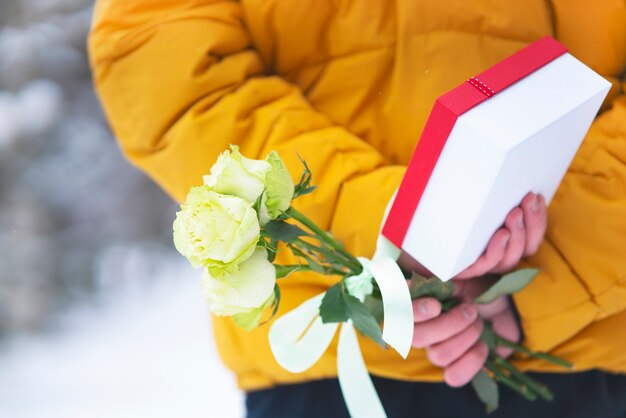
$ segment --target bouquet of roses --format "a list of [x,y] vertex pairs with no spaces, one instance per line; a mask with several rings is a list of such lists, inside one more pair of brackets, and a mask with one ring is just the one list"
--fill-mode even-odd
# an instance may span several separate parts
[[[322,324],[349,324],[382,346],[393,345],[381,328],[389,304],[393,297],[384,298],[389,292],[377,273],[372,261],[350,254],[342,244],[291,205],[293,200],[314,191],[311,172],[303,160],[304,170],[298,183],[294,183],[279,155],[272,150],[263,161],[243,157],[235,145],[221,154],[202,185],[191,189],[173,224],[175,247],[196,267],[202,267],[205,293],[211,311],[218,316],[230,316],[240,326],[249,331],[276,316],[280,301],[280,288],[276,282],[297,271],[311,271],[337,277],[337,283],[309,304],[305,303],[314,312],[307,320],[318,320]],[[486,323],[481,338],[489,347],[490,354],[483,370],[476,375],[472,383],[479,397],[491,412],[498,406],[498,383],[504,384],[530,400],[540,397],[550,401],[553,397],[548,388],[520,371],[509,362],[495,354],[496,346],[506,346],[524,355],[540,358],[565,367],[572,367],[567,362],[543,353],[538,353],[500,337]],[[453,282],[443,282],[435,277],[429,278],[413,273],[408,287],[404,285],[408,300],[428,296],[439,299],[445,312],[458,304]],[[519,291],[531,281],[538,270],[522,269],[502,277],[485,292],[475,299],[475,303],[489,303],[501,295]],[[290,251],[300,261],[296,264],[280,265],[274,261],[278,251]],[[326,348],[337,327],[325,333],[328,344],[316,342],[317,359]],[[395,264],[386,270],[397,275],[400,269]],[[391,316],[385,325],[385,331],[392,329]],[[282,366],[280,355],[277,348],[274,353]],[[304,324],[308,333],[311,324]]]

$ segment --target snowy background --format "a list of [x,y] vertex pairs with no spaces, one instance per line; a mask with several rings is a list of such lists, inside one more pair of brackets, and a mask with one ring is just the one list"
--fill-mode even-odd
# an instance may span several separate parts
[[92,3],[84,0],[0,0],[0,417],[20,418],[127,417],[242,417],[242,399],[229,372],[222,367],[216,355],[207,314],[197,275],[173,249],[171,242],[171,223],[177,206],[123,158],[105,122],[91,84],[85,49]]

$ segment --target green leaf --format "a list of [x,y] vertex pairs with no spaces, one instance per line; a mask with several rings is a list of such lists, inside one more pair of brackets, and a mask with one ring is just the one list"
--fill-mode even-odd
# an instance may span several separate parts
[[307,257],[307,265],[315,272],[322,274],[327,274],[327,272],[325,268],[320,264],[314,260],[310,257]]
[[252,206],[255,211],[257,214],[258,217],[261,212],[261,210],[262,198],[265,192],[265,188],[262,193],[259,195],[257,199]]
[[295,186],[292,200],[302,195],[308,194],[312,192],[316,189],[316,186],[311,186],[312,174],[305,160],[298,155],[298,157],[304,166],[304,170],[299,181]]
[[331,263],[330,266],[333,269],[340,272],[344,272],[349,268],[343,264]]
[[261,235],[257,243],[257,247],[261,247],[267,249],[268,261],[273,262],[275,258],[278,251],[277,246],[278,246],[278,242],[272,239],[268,239],[268,235],[263,231],[261,231]]
[[317,189],[317,186],[311,186],[302,189],[299,191],[298,196],[306,195],[311,193]]
[[484,342],[488,347],[490,352],[493,352],[496,348],[497,343],[497,339],[496,335],[493,330],[490,322],[485,320],[483,322],[483,328],[482,332],[480,336],[480,340]]
[[485,371],[481,370],[476,374],[472,380],[472,385],[478,397],[486,406],[486,412],[490,413],[498,409],[499,399],[498,384],[492,379],[491,379]]
[[349,318],[344,298],[342,297],[342,293],[344,293],[340,284],[336,284],[328,289],[321,303],[319,310],[321,319],[323,323],[327,323],[346,322]]
[[273,262],[275,259],[276,255],[278,251],[278,241],[274,240],[275,239],[270,239],[269,243],[265,246],[268,252],[268,261]]
[[458,299],[454,298],[450,298],[452,299],[448,299],[441,302],[441,311],[445,313],[449,311],[456,306],[462,303],[462,301]]
[[272,314],[270,318],[270,320],[275,316],[278,310],[281,298],[281,293],[278,284],[275,284],[274,293],[275,298],[273,303],[273,307]]
[[370,296],[365,296],[364,304],[366,307],[372,314],[380,325],[384,320],[384,306],[382,300],[378,298]]
[[343,299],[345,302],[346,312],[356,328],[364,335],[370,338],[384,348],[386,348],[386,344],[382,338],[382,331],[380,326],[373,315],[361,301],[353,296],[349,295],[347,292],[343,292]]
[[272,308],[272,312],[269,318],[263,322],[259,323],[259,326],[263,325],[270,322],[276,315],[279,308],[281,296],[279,285],[275,284],[274,291],[274,295],[272,303],[270,307]]
[[266,233],[272,240],[279,241],[290,242],[301,236],[308,236],[309,234],[297,226],[283,221],[272,220],[266,224],[263,228]]
[[276,274],[276,278],[279,279],[287,277],[288,275],[301,269],[302,269],[302,265],[275,265]]
[[452,298],[455,289],[454,284],[452,281],[444,282],[437,277],[427,278],[415,272],[413,272],[410,285],[410,291],[412,299],[423,297],[432,297],[442,302],[448,299]]
[[322,274],[328,274],[326,268],[312,258],[309,253],[306,253],[293,245],[294,244],[290,244],[289,247],[295,256],[304,258],[307,262],[308,267],[309,266],[312,271]]
[[485,292],[476,298],[475,302],[481,304],[486,304],[491,302],[502,295],[512,294],[521,290],[529,284],[538,273],[539,269],[532,269],[521,269],[506,275],[501,278]]
[[[274,291],[274,295],[270,296],[264,304],[257,308],[250,310],[252,311],[232,315],[233,320],[241,327],[248,332],[261,325],[260,321],[266,308],[270,306],[274,306],[272,317],[273,317],[278,308],[278,304],[280,299],[280,293],[277,300],[276,295],[278,287],[275,285]],[[262,323],[267,323],[269,319],[268,320]]]

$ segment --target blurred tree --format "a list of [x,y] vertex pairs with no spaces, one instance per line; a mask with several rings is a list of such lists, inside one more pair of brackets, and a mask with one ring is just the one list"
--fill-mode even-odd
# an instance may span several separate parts
[[[149,280],[149,268],[142,269],[147,277],[135,277],[136,269],[120,268],[125,259],[140,250],[149,255],[141,258],[148,267],[165,257],[177,258],[171,248],[171,223],[175,210],[174,203],[146,178],[124,161],[102,115],[92,89],[85,48],[91,13],[91,0],[2,0],[0,11],[0,333],[41,330],[48,323],[51,315],[68,304],[129,280]],[[118,281],[110,280],[110,271],[116,272]],[[117,257],[110,257],[113,248]]]

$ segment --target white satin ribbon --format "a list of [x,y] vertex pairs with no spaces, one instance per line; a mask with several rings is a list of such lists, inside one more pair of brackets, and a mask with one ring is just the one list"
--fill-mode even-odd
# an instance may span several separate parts
[[350,320],[341,327],[337,355],[337,365],[338,379],[347,408],[351,416],[356,418],[367,417],[373,418],[386,417],[385,411],[368,372],[361,353],[354,327]]
[[397,351],[403,358],[407,357],[412,343],[414,327],[412,303],[409,288],[402,272],[396,262],[388,257],[383,257],[373,260],[369,265],[368,268],[374,277],[380,289],[383,300],[384,322],[382,339]]
[[299,373],[313,366],[328,348],[334,336],[339,324],[335,323],[324,324],[319,315],[319,307],[326,291],[306,301],[293,310],[277,319],[272,325],[269,332],[269,340],[271,349],[279,365],[288,371],[294,373]]
[[[294,373],[301,372],[313,366],[323,354],[331,343],[339,324],[335,323],[323,324],[319,315],[319,307],[325,292],[306,301],[298,307],[274,321],[269,333],[269,341],[271,349],[278,363],[287,370]],[[410,292],[401,270],[395,261],[401,251],[381,235],[378,240],[376,252],[372,261],[360,259],[363,266],[371,275],[360,274],[358,279],[376,281],[381,292],[385,319],[383,331],[383,340],[391,346],[404,358],[408,355],[413,337],[413,313]],[[347,407],[352,417],[386,418],[385,412],[365,366],[352,321],[342,324],[337,352],[337,362],[338,378]]]

